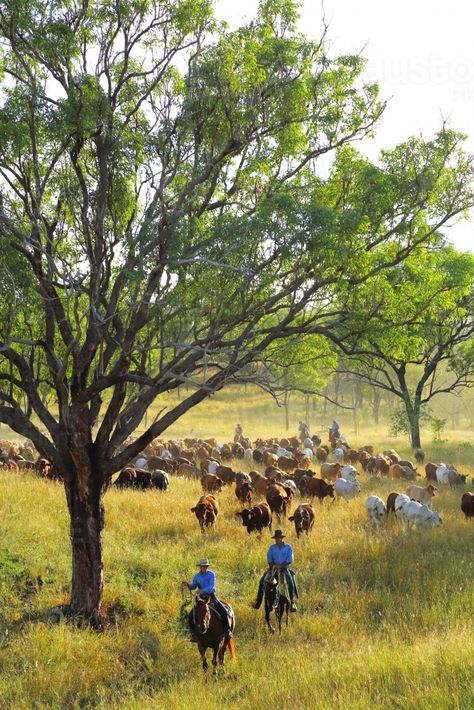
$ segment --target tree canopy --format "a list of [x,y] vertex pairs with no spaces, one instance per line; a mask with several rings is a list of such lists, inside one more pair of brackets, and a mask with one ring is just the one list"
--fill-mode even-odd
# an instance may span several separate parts
[[467,253],[460,253],[450,246],[441,244],[437,247],[423,247],[416,250],[400,265],[379,277],[370,285],[371,293],[358,294],[353,305],[356,312],[360,314],[365,310],[362,301],[376,303],[369,327],[358,340],[353,349],[357,354],[345,360],[342,369],[356,375],[371,384],[398,397],[408,423],[413,447],[420,447],[420,415],[423,409],[436,395],[457,392],[464,387],[471,387],[474,383],[474,255]]

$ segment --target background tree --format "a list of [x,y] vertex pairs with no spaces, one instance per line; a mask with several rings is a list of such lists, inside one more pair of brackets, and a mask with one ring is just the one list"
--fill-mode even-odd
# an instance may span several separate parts
[[353,306],[361,314],[364,308],[361,299],[370,304],[376,312],[367,331],[357,344],[358,355],[345,361],[344,371],[352,373],[376,387],[391,393],[400,400],[400,408],[395,414],[394,426],[400,430],[407,430],[413,448],[421,447],[420,422],[422,415],[428,416],[427,406],[436,395],[456,392],[474,384],[474,257],[468,253],[460,253],[450,246],[417,249],[403,264],[373,281],[365,293],[359,292]]
[[[211,4],[205,0],[100,2],[0,0],[1,93],[0,122],[0,239],[6,256],[18,298],[2,306],[0,421],[31,440],[62,476],[71,520],[72,574],[70,613],[99,625],[102,587],[103,494],[113,475],[190,408],[226,384],[276,341],[307,332],[332,337],[350,322],[340,303],[368,280],[401,262],[418,245],[430,241],[440,226],[472,204],[471,168],[455,132],[443,130],[428,145],[420,141],[386,152],[378,166],[342,154],[327,180],[318,175],[320,157],[338,153],[347,143],[370,135],[383,109],[376,86],[362,82],[363,59],[352,56],[329,58],[324,38],[316,43],[296,33],[296,3],[264,0],[254,21],[235,32],[226,32],[213,21]],[[185,381],[194,385],[182,401],[162,412],[135,441],[130,440],[152,402]],[[42,387],[55,394],[55,409],[45,406]],[[358,202],[347,199],[357,184]]]

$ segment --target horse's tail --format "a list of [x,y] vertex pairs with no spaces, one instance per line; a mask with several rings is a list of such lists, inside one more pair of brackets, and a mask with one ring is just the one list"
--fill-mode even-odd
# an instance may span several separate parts
[[230,653],[232,661],[236,661],[235,645],[234,638],[232,637],[228,639],[227,640],[227,647]]

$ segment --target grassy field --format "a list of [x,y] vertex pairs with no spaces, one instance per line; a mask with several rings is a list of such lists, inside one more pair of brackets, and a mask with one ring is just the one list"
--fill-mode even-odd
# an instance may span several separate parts
[[[221,511],[216,531],[202,535],[190,509],[201,493],[199,483],[173,478],[168,492],[124,492],[111,489],[105,495],[106,523],[104,538],[105,585],[104,606],[108,622],[102,634],[73,627],[52,610],[68,600],[70,571],[67,512],[62,485],[1,471],[0,476],[0,708],[96,708],[139,709],[204,707],[209,708],[355,709],[391,708],[445,710],[474,708],[474,523],[465,521],[459,508],[461,490],[442,489],[433,507],[441,513],[444,525],[438,529],[404,534],[395,521],[375,533],[365,520],[364,499],[371,492],[385,498],[390,490],[403,490],[403,486],[387,481],[371,483],[362,475],[363,494],[353,502],[316,504],[316,526],[310,537],[297,540],[289,523],[284,525],[294,549],[301,597],[299,607],[281,637],[267,633],[262,612],[249,608],[264,564],[270,535],[249,536],[234,515],[239,508],[231,488],[220,494]],[[218,578],[218,594],[232,603],[237,616],[236,643],[238,662],[227,661],[225,674],[205,679],[195,645],[189,643],[182,622],[180,581],[195,574],[197,559],[209,555]],[[262,410],[228,416],[214,409],[194,413],[188,424],[196,433],[230,435],[237,420],[253,436],[265,433],[284,434],[284,429]],[[447,442],[429,451],[459,464],[462,471],[474,476],[467,435],[457,433]],[[354,444],[374,442],[408,452],[402,441],[388,440],[382,428],[362,430]]]

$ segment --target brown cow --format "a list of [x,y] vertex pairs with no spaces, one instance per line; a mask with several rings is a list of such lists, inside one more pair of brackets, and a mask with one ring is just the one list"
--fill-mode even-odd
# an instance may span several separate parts
[[206,473],[201,476],[201,485],[204,491],[211,493],[221,491],[223,485],[223,481],[217,476],[213,474]]
[[250,476],[256,493],[260,495],[266,495],[267,489],[270,484],[275,481],[275,479],[267,478],[256,472],[250,472]]
[[120,473],[116,480],[114,485],[119,488],[134,487],[136,484],[136,470],[132,467],[125,467]]
[[289,498],[287,490],[280,484],[275,483],[269,485],[266,492],[266,500],[273,514],[274,512],[281,521],[282,516],[286,517]]
[[390,513],[395,513],[395,501],[397,497],[401,493],[397,492],[391,492],[388,496],[386,506],[387,510],[387,514]]
[[474,493],[470,492],[467,492],[462,495],[461,502],[461,510],[465,515],[465,519],[474,518]]
[[312,530],[314,524],[315,514],[312,505],[308,504],[300,504],[296,509],[293,515],[288,518],[289,521],[294,521],[295,529],[298,539],[303,531],[307,534]]
[[243,503],[251,507],[251,493],[253,489],[252,485],[247,481],[240,481],[236,483],[235,494],[238,500]]
[[307,479],[303,478],[300,482],[300,490],[303,495],[313,498],[317,497],[321,504],[326,496],[334,499],[334,487],[332,484],[328,484],[325,480],[313,477],[308,477]]
[[216,498],[210,494],[201,496],[196,506],[189,510],[195,514],[200,526],[202,534],[206,528],[215,528],[215,525],[219,510],[218,509],[218,504]]
[[327,479],[331,480],[335,480],[336,478],[340,477],[341,468],[341,464],[338,462],[334,463],[323,463],[321,466],[321,477]]
[[417,474],[414,470],[408,467],[396,463],[389,467],[389,478],[394,479],[415,480]]
[[440,465],[441,464],[437,463],[430,462],[425,465],[425,470],[426,478],[429,480],[434,480],[432,481],[439,482],[437,481],[436,470]]
[[216,470],[216,475],[225,483],[230,485],[235,482],[235,473],[230,466],[219,465]]
[[263,455],[263,459],[262,463],[266,466],[277,466],[278,464],[278,456],[274,453],[270,451],[266,451]]
[[262,502],[250,509],[246,509],[236,513],[236,516],[241,517],[243,525],[246,527],[249,534],[254,531],[261,533],[264,528],[267,527],[271,530],[272,526],[272,515],[270,507],[267,503]]
[[200,469],[193,465],[189,463],[181,463],[178,467],[176,472],[178,476],[183,476],[189,478],[196,478],[196,479],[201,477],[201,473]]
[[316,449],[316,450],[315,454],[316,458],[319,463],[323,463],[327,461],[328,455],[329,454],[327,446],[321,446]]
[[379,473],[384,476],[389,476],[390,472],[391,465],[392,465],[390,457],[383,455],[385,456],[377,456],[375,460],[374,467],[374,472]]

